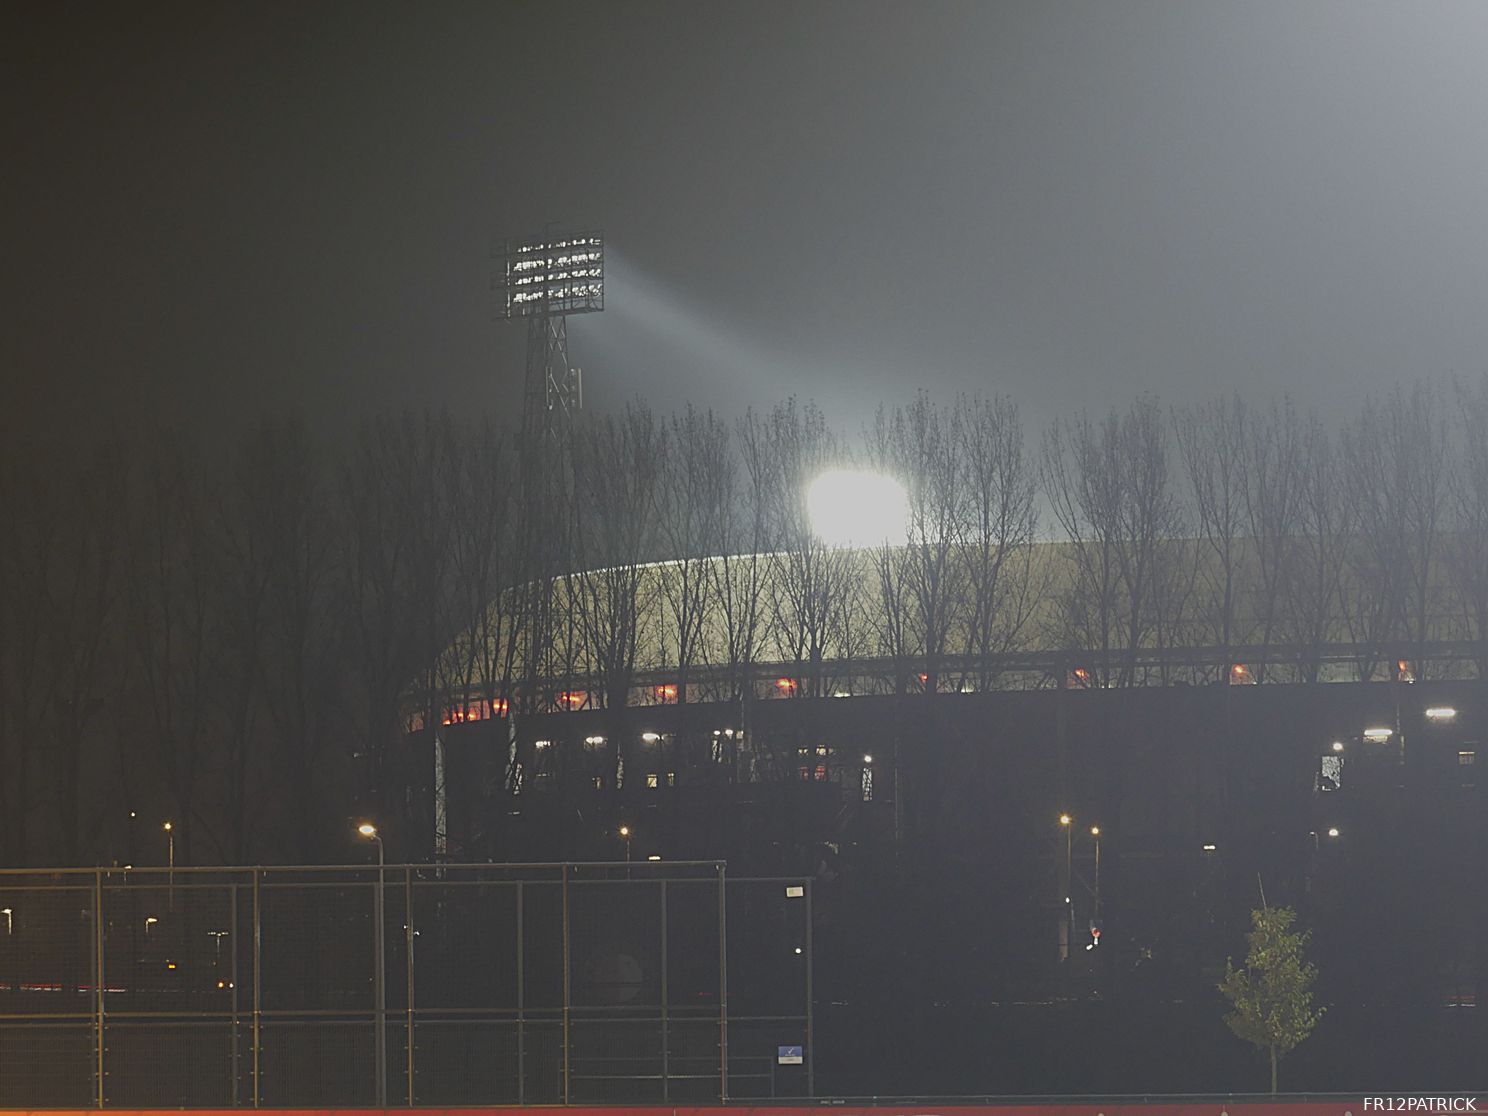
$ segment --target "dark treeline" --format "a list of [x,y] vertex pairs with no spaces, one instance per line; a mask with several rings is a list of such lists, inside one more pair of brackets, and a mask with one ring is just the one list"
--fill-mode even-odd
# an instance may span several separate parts
[[[161,863],[170,818],[179,863],[347,860],[350,817],[400,818],[422,832],[404,735],[410,723],[560,707],[570,686],[611,709],[636,700],[638,682],[665,674],[667,702],[738,699],[767,665],[801,697],[831,692],[847,659],[881,663],[887,691],[995,688],[1006,656],[1019,648],[1070,649],[1092,673],[1091,684],[1119,686],[1178,680],[1138,665],[1138,651],[1195,646],[1218,650],[1188,681],[1231,670],[1230,649],[1261,644],[1289,647],[1286,664],[1255,667],[1287,680],[1317,681],[1324,644],[1359,646],[1358,678],[1403,650],[1425,672],[1430,644],[1455,640],[1477,677],[1488,677],[1488,376],[1448,386],[1418,383],[1369,400],[1335,429],[1281,401],[1257,408],[1232,397],[1174,412],[1145,397],[1120,412],[1073,416],[1030,438],[1007,398],[926,399],[886,409],[857,437],[833,430],[813,405],[792,400],[732,421],[691,408],[665,416],[642,404],[580,420],[562,462],[552,444],[508,431],[492,420],[401,414],[366,422],[343,451],[327,451],[297,422],[268,420],[225,449],[168,430],[68,453],[7,449],[0,487],[0,864]],[[828,549],[812,534],[801,493],[818,470],[842,463],[888,471],[904,481],[911,505],[908,537],[890,548]],[[428,849],[392,845],[390,855],[419,859]]]

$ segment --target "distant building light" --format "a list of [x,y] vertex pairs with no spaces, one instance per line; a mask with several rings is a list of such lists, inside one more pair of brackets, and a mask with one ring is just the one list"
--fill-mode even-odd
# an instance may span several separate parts
[[1452,707],[1441,706],[1439,707],[1430,707],[1425,710],[1425,716],[1429,719],[1435,721],[1449,721],[1454,719],[1457,715],[1457,710]]
[[605,743],[605,737],[601,735],[593,735],[586,737],[584,742],[589,745],[600,745]]
[[1202,851],[1207,852],[1212,852],[1216,851],[1217,846],[1211,843],[1207,843],[1202,846]]
[[1335,838],[1339,837],[1340,833],[1339,829],[1335,827],[1330,827],[1327,831],[1327,836],[1331,838]]
[[1471,750],[1462,750],[1458,752],[1458,762],[1459,766],[1464,766],[1475,765],[1475,751]]
[[552,746],[552,740],[541,739],[534,742],[534,748],[539,750],[548,748]]
[[797,684],[794,679],[786,678],[780,678],[776,680],[775,685],[782,693],[790,693],[795,691]]
[[1344,744],[1340,741],[1334,741],[1331,746],[1334,752],[1340,752],[1344,751]]
[[662,857],[658,854],[652,854],[647,857],[648,861],[657,862],[661,861]]
[[661,739],[661,735],[653,731],[649,731],[641,733],[641,738],[644,742],[651,743],[655,743]]
[[863,757],[864,764],[873,764],[873,756],[870,754],[865,754]]
[[1363,735],[1367,738],[1373,740],[1386,740],[1394,734],[1394,730],[1390,728],[1377,726],[1365,729]]
[[785,889],[785,894],[787,898],[800,898],[804,897],[805,891],[804,885],[788,885]]

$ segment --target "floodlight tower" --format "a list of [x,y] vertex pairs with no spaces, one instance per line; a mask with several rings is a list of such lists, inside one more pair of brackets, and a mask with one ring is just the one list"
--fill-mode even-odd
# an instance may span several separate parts
[[573,494],[571,436],[582,393],[580,372],[570,363],[567,345],[567,317],[604,309],[604,252],[601,231],[561,234],[550,227],[538,235],[502,241],[498,253],[498,316],[505,320],[526,319],[527,338],[520,473],[522,493],[521,531],[529,623],[525,627],[527,676],[521,688],[520,705],[523,713],[542,707],[542,680],[552,677],[556,653],[552,630],[561,621],[554,609],[550,583],[571,556],[565,540],[571,527],[567,510]]
[[502,320],[527,319],[527,339],[523,420],[526,434],[539,436],[554,449],[563,449],[571,423],[582,402],[581,373],[569,363],[566,322],[569,315],[604,310],[603,237],[599,230],[563,235],[550,230],[537,235],[503,241],[499,250],[500,270],[495,286],[502,301],[497,311]]

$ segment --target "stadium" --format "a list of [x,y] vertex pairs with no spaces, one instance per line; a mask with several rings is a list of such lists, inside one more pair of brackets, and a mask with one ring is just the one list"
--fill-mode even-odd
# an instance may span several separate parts
[[[1105,596],[1091,592],[1089,544],[1023,538],[1000,548],[925,532],[923,519],[905,543],[842,545],[812,532],[795,549],[605,566],[530,583],[506,594],[448,649],[406,711],[436,859],[726,859],[732,872],[809,874],[818,884],[817,986],[831,1001],[820,1028],[847,1049],[819,1048],[819,1074],[901,1092],[928,1066],[953,1091],[992,1074],[1012,1092],[1041,1090],[1046,1066],[1025,1051],[1088,1041],[1093,1079],[1138,1088],[1158,1075],[1176,1091],[1233,1075],[1238,1051],[1225,1044],[1214,985],[1261,900],[1295,904],[1310,921],[1325,990],[1392,971],[1373,1002],[1339,1007],[1308,1071],[1356,1082],[1385,1051],[1465,1084],[1483,1023],[1474,1008],[1488,958],[1480,933],[1483,799],[1474,776],[1485,728],[1484,651],[1444,560],[1415,613],[1403,591],[1383,624],[1361,536],[1328,539],[1334,580],[1311,599],[1303,582],[1266,581],[1268,540],[1237,536],[1220,558],[1206,537],[1115,543],[1164,590],[1135,598],[1121,576]],[[862,1057],[886,1027],[914,1052],[908,1059]],[[1399,911],[1380,911],[1373,895],[1409,895]],[[1308,539],[1286,544],[1299,565]]]

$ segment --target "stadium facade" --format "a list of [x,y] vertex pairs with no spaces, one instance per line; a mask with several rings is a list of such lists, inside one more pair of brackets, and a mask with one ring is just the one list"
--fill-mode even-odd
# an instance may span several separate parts
[[[1197,540],[1166,544],[1193,569],[1189,604],[1172,612],[1116,594],[1092,610],[1067,547],[1026,547],[978,624],[975,587],[953,584],[936,599],[912,589],[920,557],[903,548],[714,558],[586,572],[510,593],[439,662],[439,683],[409,715],[409,742],[421,765],[434,855],[455,859],[718,858],[743,873],[810,873],[819,885],[818,985],[838,1015],[836,1034],[871,1043],[872,1021],[906,1010],[928,1019],[912,1039],[913,1071],[853,1055],[850,1080],[885,1094],[941,1062],[951,1092],[969,1029],[1085,1034],[1125,1003],[1183,1053],[1156,1075],[1169,1088],[1213,1088],[1242,1054],[1217,1035],[1216,967],[1242,950],[1248,911],[1260,898],[1297,905],[1314,931],[1325,988],[1371,992],[1334,1015],[1340,1049],[1321,1042],[1343,1088],[1385,1058],[1467,1083],[1473,1046],[1488,1036],[1476,999],[1488,976],[1485,810],[1477,775],[1488,724],[1483,641],[1443,584],[1415,625],[1404,608],[1371,631],[1355,608],[1369,597],[1343,566],[1320,614],[1298,596],[1266,604],[1250,584],[1222,626],[1202,583],[1206,559]],[[1132,1036],[1103,1036],[1101,1087],[1149,1087],[1156,1065]],[[1007,1092],[1048,1091],[1039,1064],[989,1052]],[[687,648],[687,584],[709,586]],[[925,600],[945,601],[944,620],[926,619]],[[740,609],[753,606],[753,629],[741,634]]]

